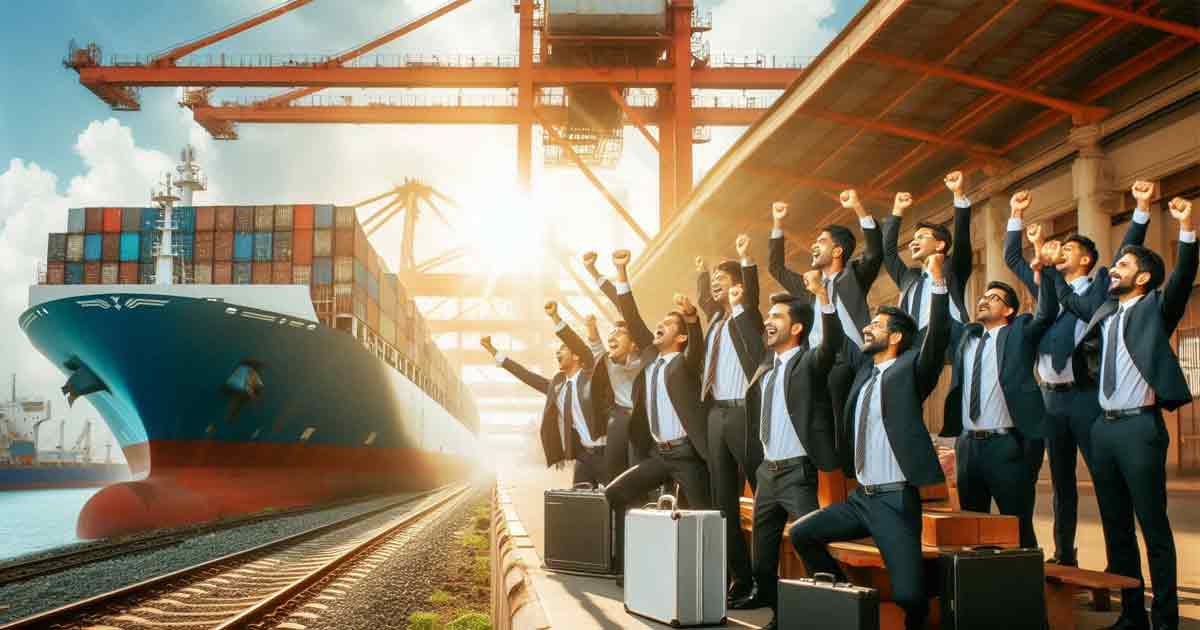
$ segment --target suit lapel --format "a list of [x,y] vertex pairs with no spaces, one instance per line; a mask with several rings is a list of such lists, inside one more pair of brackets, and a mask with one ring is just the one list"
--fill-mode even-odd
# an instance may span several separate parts
[[1118,309],[1118,301],[1110,299],[1103,303],[1093,316],[1091,320],[1088,324],[1087,331],[1085,331],[1085,337],[1089,335],[1094,328],[1098,328],[1101,323]]
[[1006,344],[1013,326],[1017,324],[1017,318],[1014,318],[1012,322],[1005,326],[999,331],[996,343],[997,353],[997,367],[998,377],[1003,374],[1004,361],[1006,356],[1005,352]]

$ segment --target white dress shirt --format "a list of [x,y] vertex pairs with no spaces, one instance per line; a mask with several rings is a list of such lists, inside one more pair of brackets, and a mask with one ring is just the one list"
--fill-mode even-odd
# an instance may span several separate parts
[[[708,334],[706,352],[702,375],[702,387],[708,373],[715,349],[720,344],[715,372],[714,370],[711,396],[715,400],[730,400],[741,399],[748,386],[748,381],[739,359],[736,347],[733,340],[733,315],[726,317],[722,314],[710,324],[710,330],[717,326],[721,327],[720,334]],[[742,265],[743,269],[749,269],[755,265]]]
[[981,367],[980,416],[977,424],[970,420],[970,395],[973,382],[973,369],[976,353],[980,351],[982,335],[969,337],[963,352],[963,378],[961,394],[961,404],[963,431],[1011,428],[1014,424],[1009,414],[999,377],[1000,371],[998,351],[998,338],[1005,325],[1001,325],[988,331],[989,338],[982,348],[984,353]]
[[632,400],[633,386],[642,365],[641,357],[631,352],[626,357],[623,363],[614,360],[606,354],[607,348],[603,341],[589,342],[589,348],[595,356],[603,356],[615,404],[631,410],[633,404]]
[[653,398],[651,394],[654,384],[652,379],[656,362],[663,361],[659,370],[658,389],[659,435],[652,435],[657,442],[663,442],[680,439],[687,435],[680,419],[671,401],[667,386],[667,370],[673,360],[683,360],[680,352],[672,352],[658,357],[647,365],[645,371],[645,383],[646,387],[645,402],[647,409],[647,421],[653,428],[652,417],[652,404]]
[[[931,306],[931,295],[932,279],[927,271],[922,270],[921,278],[912,284],[907,291],[901,293],[898,304],[900,308],[907,310],[907,304],[911,296],[915,295],[917,288],[917,283],[921,282],[925,284],[922,294],[922,299],[917,311],[918,329],[925,329],[928,324]],[[964,323],[964,318],[955,302],[952,298],[949,302],[949,311],[953,320],[960,323]],[[960,202],[957,198],[954,202],[955,208],[966,208],[972,204],[966,198]],[[970,243],[960,245],[969,247]]]
[[881,400],[884,376],[887,370],[895,363],[895,358],[872,366],[879,372],[870,400],[865,400],[859,391],[855,408],[853,440],[858,434],[863,404],[868,405],[868,425],[866,429],[866,445],[863,469],[858,476],[860,484],[875,485],[897,482],[906,480],[893,451],[883,423]]
[[[774,461],[803,456],[807,454],[797,435],[786,406],[786,383],[788,376],[787,367],[792,359],[800,352],[801,347],[797,346],[781,354],[776,354],[771,360],[778,360],[781,374],[776,375],[772,397],[772,403],[769,441],[764,444],[764,453],[766,460]],[[767,386],[774,367],[760,377],[761,401],[766,402]]]
[[560,420],[560,430],[562,426],[561,419],[565,418],[564,406],[569,384],[573,390],[572,401],[572,419],[574,428],[578,435],[583,446],[592,448],[606,444],[606,438],[602,437],[596,440],[591,437],[580,401],[578,379],[583,370],[577,370],[574,375],[570,376],[559,386],[556,398],[556,403]]

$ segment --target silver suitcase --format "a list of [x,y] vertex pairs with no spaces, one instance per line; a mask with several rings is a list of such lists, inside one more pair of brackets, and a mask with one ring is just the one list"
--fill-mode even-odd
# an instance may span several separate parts
[[724,624],[726,615],[726,574],[725,521],[719,511],[699,510],[677,510],[675,497],[663,495],[657,505],[626,512],[625,531],[624,601],[627,612],[679,627]]

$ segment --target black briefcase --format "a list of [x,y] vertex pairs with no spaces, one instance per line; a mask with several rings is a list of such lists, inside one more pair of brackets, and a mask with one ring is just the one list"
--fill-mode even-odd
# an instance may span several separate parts
[[879,596],[877,590],[845,583],[837,583],[833,575],[826,573],[817,573],[811,578],[803,578],[796,580],[780,580],[778,586],[778,627],[784,630],[819,626],[823,630],[879,630]]
[[957,551],[943,551],[939,556],[941,584],[941,627],[945,630],[1043,630],[1047,623],[1044,589],[1044,558],[1040,549],[1005,549],[976,547]]
[[577,484],[575,488],[548,490],[544,493],[545,551],[545,563],[548,568],[560,571],[607,575],[612,574],[614,563],[614,538],[613,517],[603,491],[592,488],[590,484]]

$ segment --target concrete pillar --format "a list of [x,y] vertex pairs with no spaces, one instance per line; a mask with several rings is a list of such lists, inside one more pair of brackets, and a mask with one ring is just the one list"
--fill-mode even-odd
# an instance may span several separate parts
[[1111,165],[1100,145],[1101,133],[1097,124],[1073,128],[1068,135],[1068,141],[1077,148],[1078,153],[1072,164],[1072,175],[1073,193],[1077,206],[1077,231],[1095,241],[1102,262],[1110,261],[1114,251],[1111,226],[1112,215],[1120,210],[1121,196],[1114,190]]

